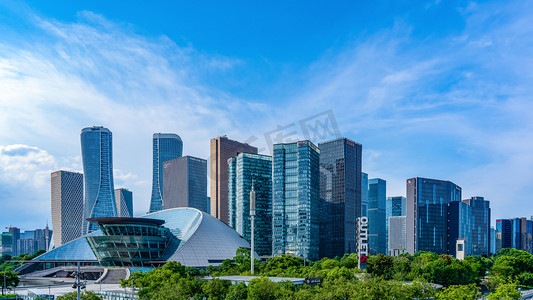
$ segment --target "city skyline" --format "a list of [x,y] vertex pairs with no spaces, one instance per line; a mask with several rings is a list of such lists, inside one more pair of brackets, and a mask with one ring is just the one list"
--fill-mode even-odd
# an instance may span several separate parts
[[[528,117],[532,107],[529,67],[531,63],[531,6],[529,2],[438,3],[418,4],[411,7],[399,4],[386,10],[365,4],[344,3],[336,8],[326,8],[316,4],[285,6],[276,21],[267,17],[283,5],[274,2],[261,13],[253,5],[220,7],[214,4],[205,13],[193,4],[173,4],[165,9],[144,4],[127,11],[94,3],[84,7],[80,4],[48,5],[35,1],[9,2],[0,4],[0,28],[4,34],[0,40],[0,168],[0,207],[15,212],[19,206],[27,209],[2,218],[0,225],[40,229],[50,218],[50,173],[59,170],[82,172],[79,131],[86,126],[103,125],[113,132],[115,188],[125,187],[134,192],[134,216],[148,211],[151,188],[151,135],[155,132],[175,132],[183,138],[184,154],[209,159],[209,139],[226,134],[231,138],[258,147],[261,154],[271,154],[264,136],[280,127],[295,124],[297,130],[301,120],[331,110],[342,136],[358,141],[363,145],[363,171],[372,177],[387,180],[387,196],[405,196],[405,180],[416,176],[452,181],[463,188],[463,198],[481,196],[491,200],[492,220],[533,215],[526,198],[533,190],[533,121]],[[191,15],[185,18],[171,18],[174,12]],[[224,26],[208,26],[227,18]],[[197,26],[210,18],[214,20],[201,27]]]

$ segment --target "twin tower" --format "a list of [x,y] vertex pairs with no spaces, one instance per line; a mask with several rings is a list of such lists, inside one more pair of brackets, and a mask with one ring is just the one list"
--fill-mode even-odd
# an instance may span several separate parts
[[[100,217],[119,216],[115,195],[113,178],[112,141],[112,134],[110,130],[101,126],[94,126],[82,129],[81,134],[81,146],[85,188],[83,218],[83,234],[87,234],[98,229],[98,224],[87,222],[86,219]],[[154,212],[163,209],[163,203],[162,199],[163,189],[163,162],[173,159],[182,157],[183,143],[180,137],[176,134],[171,134],[155,133],[153,137],[153,181],[152,194],[150,206],[150,212]]]

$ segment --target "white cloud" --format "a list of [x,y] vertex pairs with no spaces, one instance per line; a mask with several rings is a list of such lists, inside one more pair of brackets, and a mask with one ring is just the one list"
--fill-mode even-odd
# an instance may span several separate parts
[[32,146],[17,144],[14,145],[0,146],[0,169],[2,172],[0,178],[5,183],[25,183],[39,187],[45,186],[52,170],[56,167],[56,159],[46,151]]

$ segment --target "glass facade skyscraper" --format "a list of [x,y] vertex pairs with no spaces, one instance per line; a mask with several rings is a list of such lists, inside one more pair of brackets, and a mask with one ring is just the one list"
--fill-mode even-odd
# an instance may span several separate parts
[[[396,196],[392,197],[387,197],[386,202],[386,232],[387,244],[389,247],[389,240],[391,233],[389,230],[390,221],[389,218],[391,217],[404,216],[406,215],[406,198],[402,196]],[[394,244],[395,248],[388,247],[389,253],[391,249],[402,249],[406,247],[401,248],[397,248]],[[402,224],[405,226],[405,219]],[[402,228],[403,232],[405,232],[405,228]],[[404,242],[405,245],[405,239]]]
[[99,229],[98,224],[91,222],[87,222],[85,219],[99,217],[117,217],[117,211],[114,193],[113,174],[112,145],[112,134],[109,129],[99,126],[95,126],[82,129],[81,134],[81,147],[85,186],[84,210],[83,223],[83,235]]
[[453,201],[448,204],[448,233],[447,240],[448,254],[456,257],[457,241],[458,239],[465,240],[465,255],[471,255],[473,246],[472,239],[472,207],[461,201]]
[[115,189],[115,197],[117,208],[117,212],[119,217],[133,217],[133,193],[127,189],[123,188],[119,188],[121,189]]
[[361,216],[365,216],[368,217],[368,174],[363,172],[361,174]]
[[273,255],[278,256],[284,254],[288,254],[316,261],[319,257],[319,233],[320,211],[319,186],[319,149],[309,140],[292,143],[274,145],[273,174]]
[[53,240],[55,247],[58,247],[73,240],[82,236],[83,216],[83,174],[74,172],[64,171],[51,172],[51,207],[52,227],[54,231]]
[[152,193],[149,212],[155,212],[163,209],[164,193],[163,164],[166,161],[181,157],[183,149],[183,143],[179,135],[170,133],[153,133],[153,178]]
[[371,255],[380,254],[387,254],[387,240],[386,217],[386,181],[379,178],[375,178],[368,181],[369,186],[368,195],[368,220],[369,250]]
[[320,239],[320,257],[328,257],[332,258],[336,256],[342,257],[346,253],[355,253],[357,249],[355,237],[356,220],[361,214],[361,165],[362,145],[346,138],[340,138],[319,144],[320,154],[320,194],[321,202]]
[[498,253],[501,249],[506,248],[513,248],[512,243],[512,229],[511,220],[507,219],[499,219],[497,220],[496,221],[496,250]]
[[470,240],[472,247],[472,255],[490,255],[491,251],[490,236],[491,231],[490,230],[491,215],[490,202],[485,200],[483,197],[476,196],[462,201],[470,206],[472,211],[471,230],[472,232]]
[[164,187],[164,195],[163,208],[167,209],[179,207],[192,207],[207,212],[207,160],[190,156],[185,156],[165,162],[163,167]]
[[512,248],[525,251],[533,254],[533,221],[523,217],[522,218],[504,219],[500,219],[496,220],[496,236],[497,252],[504,248]]
[[448,204],[453,201],[461,201],[461,188],[450,181],[446,181],[418,177],[407,179],[407,186],[406,217],[407,251],[412,254],[418,251],[431,251],[440,254],[447,254],[448,250],[447,229],[447,214]]
[[255,237],[255,251],[260,255],[271,255],[272,251],[272,157],[264,155],[245,153],[241,153],[236,157],[228,159],[228,204],[229,226],[234,229],[249,242],[251,242],[250,195],[252,182],[256,196]]

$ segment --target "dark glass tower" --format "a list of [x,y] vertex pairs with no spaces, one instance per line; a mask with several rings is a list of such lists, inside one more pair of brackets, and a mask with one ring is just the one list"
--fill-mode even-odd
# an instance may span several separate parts
[[320,192],[321,204],[320,237],[320,257],[328,257],[332,258],[336,256],[342,257],[346,253],[356,253],[355,229],[357,217],[361,217],[361,184],[362,180],[361,163],[362,145],[346,138],[340,138],[319,144],[320,154]]
[[490,240],[490,232],[491,215],[490,202],[485,200],[483,197],[476,196],[462,201],[463,202],[471,207],[472,213],[472,219],[471,223],[472,227],[472,232],[470,240],[472,247],[472,255],[482,255],[484,254],[489,255],[493,249],[491,249]]
[[447,254],[447,212],[448,204],[453,201],[461,201],[461,188],[450,181],[446,181],[416,177],[407,180],[407,195],[406,222],[407,252],[413,254],[419,251],[431,251],[440,254]]
[[117,217],[117,210],[115,202],[113,178],[112,143],[112,134],[108,129],[101,126],[94,126],[82,129],[81,134],[81,145],[85,187],[84,211],[83,224],[83,233],[86,234],[98,229],[98,224],[87,222],[85,219],[99,217]]
[[228,189],[229,193],[228,197],[229,205],[228,211],[229,219],[229,226],[233,228],[250,243],[251,241],[250,202],[250,193],[253,182],[256,199],[255,234],[255,251],[260,255],[271,255],[272,251],[272,157],[263,155],[244,153],[240,153],[237,157],[231,158],[228,162]]
[[190,156],[185,156],[165,162],[163,167],[164,187],[164,195],[163,208],[167,209],[179,207],[192,207],[207,212],[207,161],[203,159]]
[[375,178],[368,181],[369,186],[368,199],[369,246],[371,255],[380,254],[387,254],[387,244],[386,211],[386,181],[379,178]]
[[181,139],[177,134],[165,133],[153,133],[153,178],[152,193],[149,212],[155,212],[163,209],[164,194],[163,163],[170,160],[181,157],[183,148],[183,143]]
[[292,143],[274,145],[273,170],[273,252],[274,256],[288,254],[316,261],[319,257],[319,234],[320,212],[319,187],[319,149],[309,140]]
[[455,257],[457,252],[457,239],[465,240],[465,247],[464,251],[465,255],[471,255],[473,246],[472,239],[472,208],[464,202],[458,201],[451,201],[448,206],[448,235],[447,239],[448,249],[448,254]]

